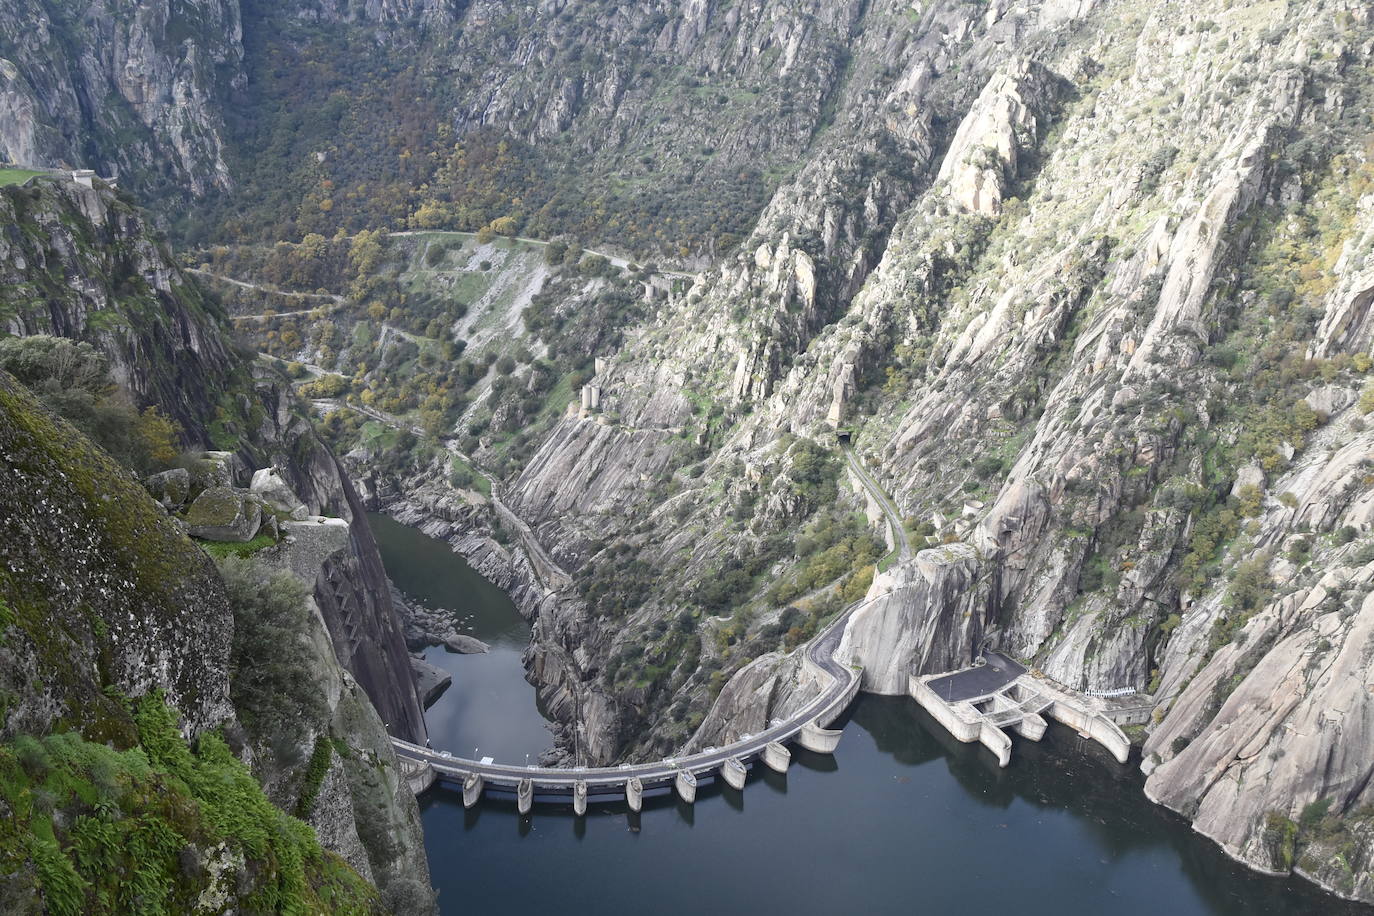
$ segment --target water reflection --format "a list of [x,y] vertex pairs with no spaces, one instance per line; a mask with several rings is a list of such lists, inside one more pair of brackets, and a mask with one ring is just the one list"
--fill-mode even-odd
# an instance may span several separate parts
[[1370,916],[1370,909],[1343,904],[1301,882],[1265,878],[1238,867],[1176,818],[1144,799],[1135,770],[1085,759],[1074,732],[1053,726],[1041,746],[1018,740],[1012,766],[1002,771],[982,748],[951,742],[910,699],[861,696],[835,758],[795,751],[794,765],[785,776],[755,764],[742,794],[718,781],[700,786],[696,806],[687,806],[671,795],[646,798],[642,814],[629,814],[622,803],[593,802],[588,818],[577,819],[568,808],[537,806],[531,818],[518,818],[513,801],[487,800],[480,820],[462,812],[459,796],[440,790],[421,802],[431,863],[446,913],[496,911],[507,913],[646,911],[665,914],[811,912],[961,914],[1006,911],[1022,914],[1234,914]]
[[490,644],[490,652],[460,656],[441,647],[426,648],[423,659],[449,673],[454,683],[425,713],[433,746],[461,756],[490,756],[499,761],[523,764],[528,753],[532,762],[552,743],[552,736],[537,704],[537,692],[526,680],[521,657],[530,640],[530,630],[507,595],[476,572],[446,544],[379,514],[369,516],[389,576],[409,599],[431,608],[446,608],[459,614],[459,631]]

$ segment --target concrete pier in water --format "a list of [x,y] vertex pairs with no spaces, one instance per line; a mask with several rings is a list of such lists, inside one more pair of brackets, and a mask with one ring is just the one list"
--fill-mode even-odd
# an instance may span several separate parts
[[527,777],[520,781],[517,788],[517,806],[520,814],[528,814],[532,808],[533,798],[533,780]]
[[743,763],[733,757],[727,759],[721,767],[721,774],[725,782],[733,788],[739,790],[743,789],[746,781],[748,772]]
[[842,735],[842,730],[823,728],[813,722],[804,725],[798,737],[798,744],[805,749],[814,752],[828,754],[833,754]]
[[697,779],[691,772],[684,770],[678,772],[674,782],[674,786],[677,793],[682,800],[690,804],[694,803],[697,790]]
[[484,785],[484,778],[479,774],[474,772],[467,774],[462,783],[463,803],[465,808],[472,808],[480,800]]
[[587,796],[588,790],[586,780],[580,780],[574,784],[573,797],[573,805],[575,813],[579,816],[585,815],[587,807]]
[[762,759],[767,766],[777,772],[786,773],[791,761],[791,753],[786,747],[777,742],[770,742],[763,750]]
[[625,792],[627,804],[631,811],[638,813],[642,810],[643,788],[642,781],[637,777],[632,777],[625,783]]

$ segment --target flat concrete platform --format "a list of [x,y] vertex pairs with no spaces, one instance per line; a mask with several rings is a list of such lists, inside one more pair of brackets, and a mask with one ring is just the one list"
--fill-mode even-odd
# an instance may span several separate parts
[[986,652],[983,656],[986,664],[965,669],[930,680],[927,685],[939,698],[951,703],[986,696],[996,692],[1012,682],[1026,672],[1025,667],[998,652]]

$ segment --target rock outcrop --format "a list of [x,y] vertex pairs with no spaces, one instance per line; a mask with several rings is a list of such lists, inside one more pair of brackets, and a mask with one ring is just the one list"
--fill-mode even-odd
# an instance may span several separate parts
[[[31,742],[61,730],[70,754],[77,739],[117,751],[148,738],[147,703],[171,706],[186,738],[207,746],[241,745],[245,733],[231,687],[245,673],[231,664],[237,614],[213,563],[119,465],[65,422],[55,418],[7,374],[0,374],[0,507],[9,523],[0,539],[0,689],[4,694],[0,739]],[[317,609],[302,636],[300,663],[309,686],[324,696],[325,722],[299,710],[291,727],[307,741],[298,754],[283,753],[285,735],[260,735],[254,749],[240,748],[270,801],[309,820],[324,846],[349,861],[354,889],[360,877],[378,886],[391,912],[433,912],[416,804],[399,769],[385,729],[364,693],[337,661]],[[224,859],[215,869],[183,869],[177,881],[236,906],[256,907],[258,889],[282,863],[263,859],[278,841],[232,832],[254,830],[261,811],[236,811],[222,849],[197,849],[199,833],[181,837],[188,815],[167,826],[162,808],[128,792],[140,823],[169,831],[181,862]],[[6,903],[19,906],[53,892],[46,876],[18,868],[5,876]],[[48,822],[54,857],[67,855],[70,822]],[[335,739],[350,750],[332,757],[312,787],[309,772]],[[181,735],[174,731],[139,763],[146,773]],[[317,874],[318,864],[306,864],[311,880],[340,893],[340,875]],[[87,802],[54,794],[47,805],[58,810]],[[241,786],[224,785],[240,805],[254,803]],[[186,791],[164,783],[155,796]],[[109,814],[81,815],[96,823]],[[248,768],[233,762],[249,783]]]
[[232,183],[223,156],[223,92],[242,81],[242,30],[238,0],[193,0],[187,4],[156,0],[130,5],[100,2],[75,9],[45,0],[7,0],[0,8],[0,99],[0,159],[27,165],[94,169],[103,176],[118,175],[147,191],[156,187],[158,172],[165,167],[183,187],[197,195]]
[[234,451],[208,452],[186,494],[194,498],[205,486],[236,487],[242,499],[224,504],[204,531],[215,539],[251,540],[261,520],[263,500],[248,493],[252,469],[271,469],[295,501],[290,510],[342,518],[350,534],[339,555],[320,566],[316,595],[342,663],[357,678],[398,737],[423,740],[425,732],[399,621],[391,604],[381,560],[352,485],[294,401],[286,383],[268,370],[245,364],[232,352],[222,320],[128,201],[106,188],[85,188],[68,180],[45,179],[30,187],[0,189],[0,209],[11,221],[11,230],[0,239],[0,313],[9,334],[48,334],[88,341],[107,357],[116,382],[140,408],[155,406],[181,425],[185,445],[227,445]]
[[836,655],[863,667],[862,690],[885,695],[906,695],[909,676],[953,670],[977,653],[988,623],[989,595],[985,584],[979,583],[980,569],[976,552],[970,545],[958,543],[920,551],[913,559],[875,577],[868,593],[866,606],[856,613],[846,632]]

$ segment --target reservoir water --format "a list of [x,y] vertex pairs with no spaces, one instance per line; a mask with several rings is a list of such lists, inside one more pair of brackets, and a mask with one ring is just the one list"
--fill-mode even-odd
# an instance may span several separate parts
[[488,653],[464,655],[452,653],[441,646],[425,649],[424,659],[449,673],[454,682],[425,713],[434,746],[464,756],[490,756],[499,762],[523,764],[527,753],[536,762],[540,752],[552,746],[552,736],[537,706],[537,690],[525,680],[521,656],[530,641],[530,629],[507,594],[474,571],[449,545],[379,514],[368,515],[389,577],[411,601],[430,607],[454,610],[460,619],[458,632],[478,638],[492,647]]
[[[1054,725],[1040,744],[1017,740],[1011,765],[1002,770],[982,747],[955,743],[910,699],[859,696],[835,756],[815,755],[794,747],[794,765],[784,777],[755,767],[744,791],[704,784],[694,807],[667,796],[649,799],[637,817],[618,804],[593,805],[584,819],[563,808],[537,806],[530,817],[519,817],[513,801],[489,800],[466,812],[458,794],[438,788],[420,799],[431,872],[444,915],[573,913],[736,914],[808,913],[1105,916],[1204,914],[1280,916],[1374,916],[1374,909],[1343,903],[1296,879],[1266,878],[1240,867],[1175,816],[1145,800],[1137,768],[1119,766],[1068,729]],[[470,633],[494,645],[491,655],[445,657],[456,683],[427,716],[434,746],[462,752],[501,745],[522,756],[547,735],[518,658],[529,633],[510,602],[441,543],[380,518],[375,525],[389,573],[404,592],[472,617]],[[475,658],[491,664],[481,673],[467,667]],[[471,705],[461,694],[476,690],[484,699]],[[503,712],[491,717],[480,710],[490,702]]]

